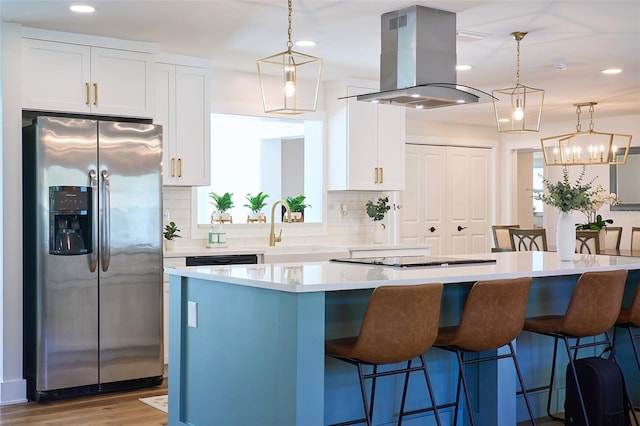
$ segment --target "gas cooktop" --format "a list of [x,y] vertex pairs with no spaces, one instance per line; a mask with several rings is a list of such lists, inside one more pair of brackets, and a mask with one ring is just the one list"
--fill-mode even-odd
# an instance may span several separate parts
[[459,258],[435,256],[393,256],[391,257],[374,257],[352,258],[341,258],[331,259],[331,261],[338,262],[372,265],[378,265],[402,268],[415,267],[439,267],[486,263],[496,263],[495,259]]

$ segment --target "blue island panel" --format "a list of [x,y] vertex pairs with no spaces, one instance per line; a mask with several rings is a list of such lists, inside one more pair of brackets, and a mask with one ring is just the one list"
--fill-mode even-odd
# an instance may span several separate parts
[[[170,324],[169,405],[181,409],[169,411],[169,424],[218,425],[322,425],[324,404],[323,386],[324,380],[324,293],[295,294],[209,281],[170,276]],[[189,301],[197,303],[198,319],[197,328],[187,327],[187,305]]]

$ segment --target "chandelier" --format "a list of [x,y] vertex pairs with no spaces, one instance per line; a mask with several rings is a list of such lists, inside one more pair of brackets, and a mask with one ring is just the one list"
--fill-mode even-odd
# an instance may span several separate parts
[[[598,132],[594,131],[593,113],[596,102],[575,103],[577,117],[576,132],[540,139],[545,162],[547,166],[559,165],[563,166],[580,165],[608,165],[625,164],[631,143],[632,135]],[[590,118],[588,130],[583,131],[580,119],[582,108],[588,106]]]
[[[292,28],[292,1],[288,0],[288,33],[287,50],[283,52],[258,60],[257,65],[263,104],[265,113],[299,114],[306,112],[312,112],[316,110],[322,64],[322,59],[301,53],[292,50],[293,44],[291,40]],[[276,76],[275,83],[268,76]]]
[[[516,83],[514,87],[493,90],[492,92],[498,132],[503,133],[514,133],[537,132],[539,129],[544,98],[544,90],[527,86],[520,83],[520,42],[527,34],[527,32],[514,32],[510,34],[517,41],[516,60]],[[499,101],[501,98],[506,101]]]

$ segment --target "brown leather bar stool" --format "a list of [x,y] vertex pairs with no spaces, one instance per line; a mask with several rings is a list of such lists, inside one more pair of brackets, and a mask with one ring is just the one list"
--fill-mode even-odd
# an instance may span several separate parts
[[[640,285],[636,290],[634,298],[629,308],[622,308],[615,324],[616,329],[619,328],[623,328],[627,329],[634,353],[639,370],[640,368],[640,354],[635,340],[640,339],[640,335],[634,334],[634,329],[640,328]],[[615,340],[615,329],[614,331],[614,342]]]
[[[437,425],[441,425],[429,376],[423,354],[431,347],[437,335],[443,286],[440,282],[427,284],[383,286],[376,288],[373,292],[367,306],[358,336],[334,339],[325,341],[325,355],[357,366],[365,418],[339,423],[341,425],[355,424],[364,422],[368,425],[372,425],[376,377],[405,373],[403,392],[399,416],[398,425],[402,423],[403,416],[423,412],[433,411]],[[423,371],[431,403],[431,407],[405,413],[404,408],[409,376],[412,371]],[[406,363],[406,367],[378,373],[377,367],[386,364]],[[364,379],[372,379],[370,403],[367,402]],[[373,366],[373,374],[364,374],[363,365]],[[420,358],[421,365],[412,367],[411,363],[414,358]]]
[[[456,425],[461,383],[464,391],[466,403],[471,425],[475,425],[470,400],[464,368],[465,365],[504,358],[512,358],[532,424],[535,425],[535,419],[524,385],[522,376],[512,342],[520,333],[524,324],[528,297],[532,279],[528,277],[480,281],[474,284],[465,302],[460,321],[458,326],[440,328],[434,346],[456,353],[459,365],[459,373],[456,397],[456,410],[453,424]],[[472,352],[477,353],[498,349],[508,344],[510,354],[481,356],[467,360],[464,359],[464,354]]]
[[[548,336],[555,338],[550,381],[549,385],[528,390],[528,392],[549,389],[549,393],[547,405],[547,413],[553,420],[563,420],[551,414],[551,403],[557,353],[558,339],[563,341],[568,355],[570,369],[576,383],[579,383],[576,372],[574,362],[577,357],[578,349],[603,345],[610,348],[613,344],[608,331],[612,328],[618,318],[628,272],[624,270],[602,271],[586,272],[581,275],[574,289],[565,315],[548,315],[530,318],[526,319],[523,330]],[[581,405],[583,417],[588,425],[588,421],[586,409],[580,386],[576,386]],[[600,340],[595,339],[587,343],[580,343],[580,338],[596,337],[604,334],[604,339]],[[627,403],[631,406],[628,392],[626,392]],[[569,339],[576,339],[575,344],[571,345]]]

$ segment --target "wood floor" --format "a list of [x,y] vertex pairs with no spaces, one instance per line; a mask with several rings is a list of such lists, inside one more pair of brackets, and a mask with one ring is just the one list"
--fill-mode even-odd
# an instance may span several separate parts
[[120,425],[151,426],[168,425],[167,415],[161,411],[139,401],[138,399],[148,397],[167,394],[167,380],[165,379],[162,385],[154,387],[122,392],[117,392],[43,403],[30,402],[19,404],[0,406],[0,425],[23,425],[80,426],[89,425],[93,426]]

